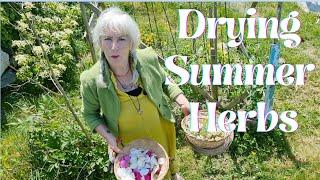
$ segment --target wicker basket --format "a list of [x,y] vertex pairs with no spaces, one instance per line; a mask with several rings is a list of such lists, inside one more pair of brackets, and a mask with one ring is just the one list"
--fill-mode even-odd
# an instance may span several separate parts
[[117,171],[120,167],[119,166],[119,161],[124,155],[129,154],[131,149],[134,148],[140,148],[147,149],[152,151],[156,154],[157,158],[165,158],[166,161],[165,162],[161,167],[160,173],[158,175],[154,173],[152,173],[152,179],[155,180],[162,180],[166,175],[168,171],[169,167],[169,158],[164,148],[157,142],[153,140],[149,139],[139,139],[131,142],[123,148],[122,153],[118,154],[115,160],[114,165],[114,172],[117,179],[120,180],[120,177]]
[[226,139],[223,145],[220,146],[215,148],[209,149],[204,148],[200,148],[195,146],[189,142],[189,143],[194,150],[195,151],[199,153],[207,155],[212,156],[218,155],[224,153],[230,146],[234,138],[234,133],[232,132]]
[[[181,126],[183,130],[185,133],[186,139],[191,143],[193,147],[197,147],[201,149],[203,148],[206,149],[213,149],[223,145],[224,143],[225,145],[226,140],[231,133],[230,132],[226,132],[224,133],[224,137],[219,139],[203,139],[198,137],[190,132],[188,126],[190,118],[190,115],[184,117],[181,122]],[[207,113],[203,111],[200,111],[199,114],[199,122],[200,122],[205,118],[203,117],[207,117]]]

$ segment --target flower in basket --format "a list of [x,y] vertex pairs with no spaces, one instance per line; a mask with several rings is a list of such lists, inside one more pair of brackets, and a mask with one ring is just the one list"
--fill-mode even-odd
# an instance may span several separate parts
[[[208,132],[206,126],[208,123],[208,118],[207,116],[203,116],[203,117],[199,119],[199,132],[193,132],[189,131],[190,133],[198,139],[203,140],[211,140],[218,141],[223,140],[226,136],[227,134],[219,129],[218,127],[217,130],[216,132]],[[190,130],[189,126],[188,125],[188,130]],[[217,128],[218,126],[218,124],[216,124]]]
[[165,160],[164,158],[160,158],[158,159],[155,153],[149,150],[147,150],[140,148],[133,148],[130,150],[130,154],[125,154],[127,155],[122,156],[119,162],[119,168],[117,173],[118,173],[121,178],[122,179],[131,180],[151,180],[152,173],[159,173],[161,168],[160,165],[164,164]]

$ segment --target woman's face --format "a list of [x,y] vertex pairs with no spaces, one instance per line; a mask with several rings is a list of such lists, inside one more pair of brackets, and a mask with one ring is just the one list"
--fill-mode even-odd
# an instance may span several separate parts
[[132,45],[131,41],[127,35],[112,31],[108,30],[106,31],[105,32],[105,36],[101,37],[101,47],[109,63],[113,65],[117,65],[124,64],[128,62],[129,52],[132,47]]

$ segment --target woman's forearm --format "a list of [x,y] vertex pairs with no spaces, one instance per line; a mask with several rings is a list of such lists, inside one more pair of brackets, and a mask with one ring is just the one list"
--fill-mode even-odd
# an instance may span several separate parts
[[96,132],[102,136],[103,138],[107,140],[107,142],[110,142],[111,138],[110,140],[110,136],[112,136],[112,135],[108,129],[105,124],[101,124],[99,125],[95,128]]
[[118,147],[116,138],[108,129],[105,124],[102,124],[98,125],[95,129],[97,132],[99,134],[107,141],[110,147],[114,151],[117,153],[120,153],[121,151],[122,150]]
[[181,93],[182,94],[180,94],[175,98],[175,102],[181,107],[182,105],[189,104],[189,102],[185,96]]

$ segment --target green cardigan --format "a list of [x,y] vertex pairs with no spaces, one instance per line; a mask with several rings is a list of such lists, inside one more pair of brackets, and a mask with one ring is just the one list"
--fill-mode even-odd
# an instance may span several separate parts
[[[81,73],[80,77],[81,83],[80,90],[83,104],[82,109],[82,114],[85,121],[93,132],[97,126],[104,123],[115,136],[119,135],[118,121],[120,110],[120,102],[115,90],[114,84],[112,83],[108,67],[104,75],[106,80],[106,87],[99,86],[96,80],[99,76],[100,72],[100,62],[98,62],[89,69]],[[137,50],[137,59],[136,68],[139,73],[144,88],[148,96],[158,109],[163,118],[173,123],[176,122],[169,108],[168,103],[165,98],[165,94],[173,99],[182,92],[177,85],[164,85],[166,74],[160,65],[156,54],[152,48],[145,48],[147,49]]]

